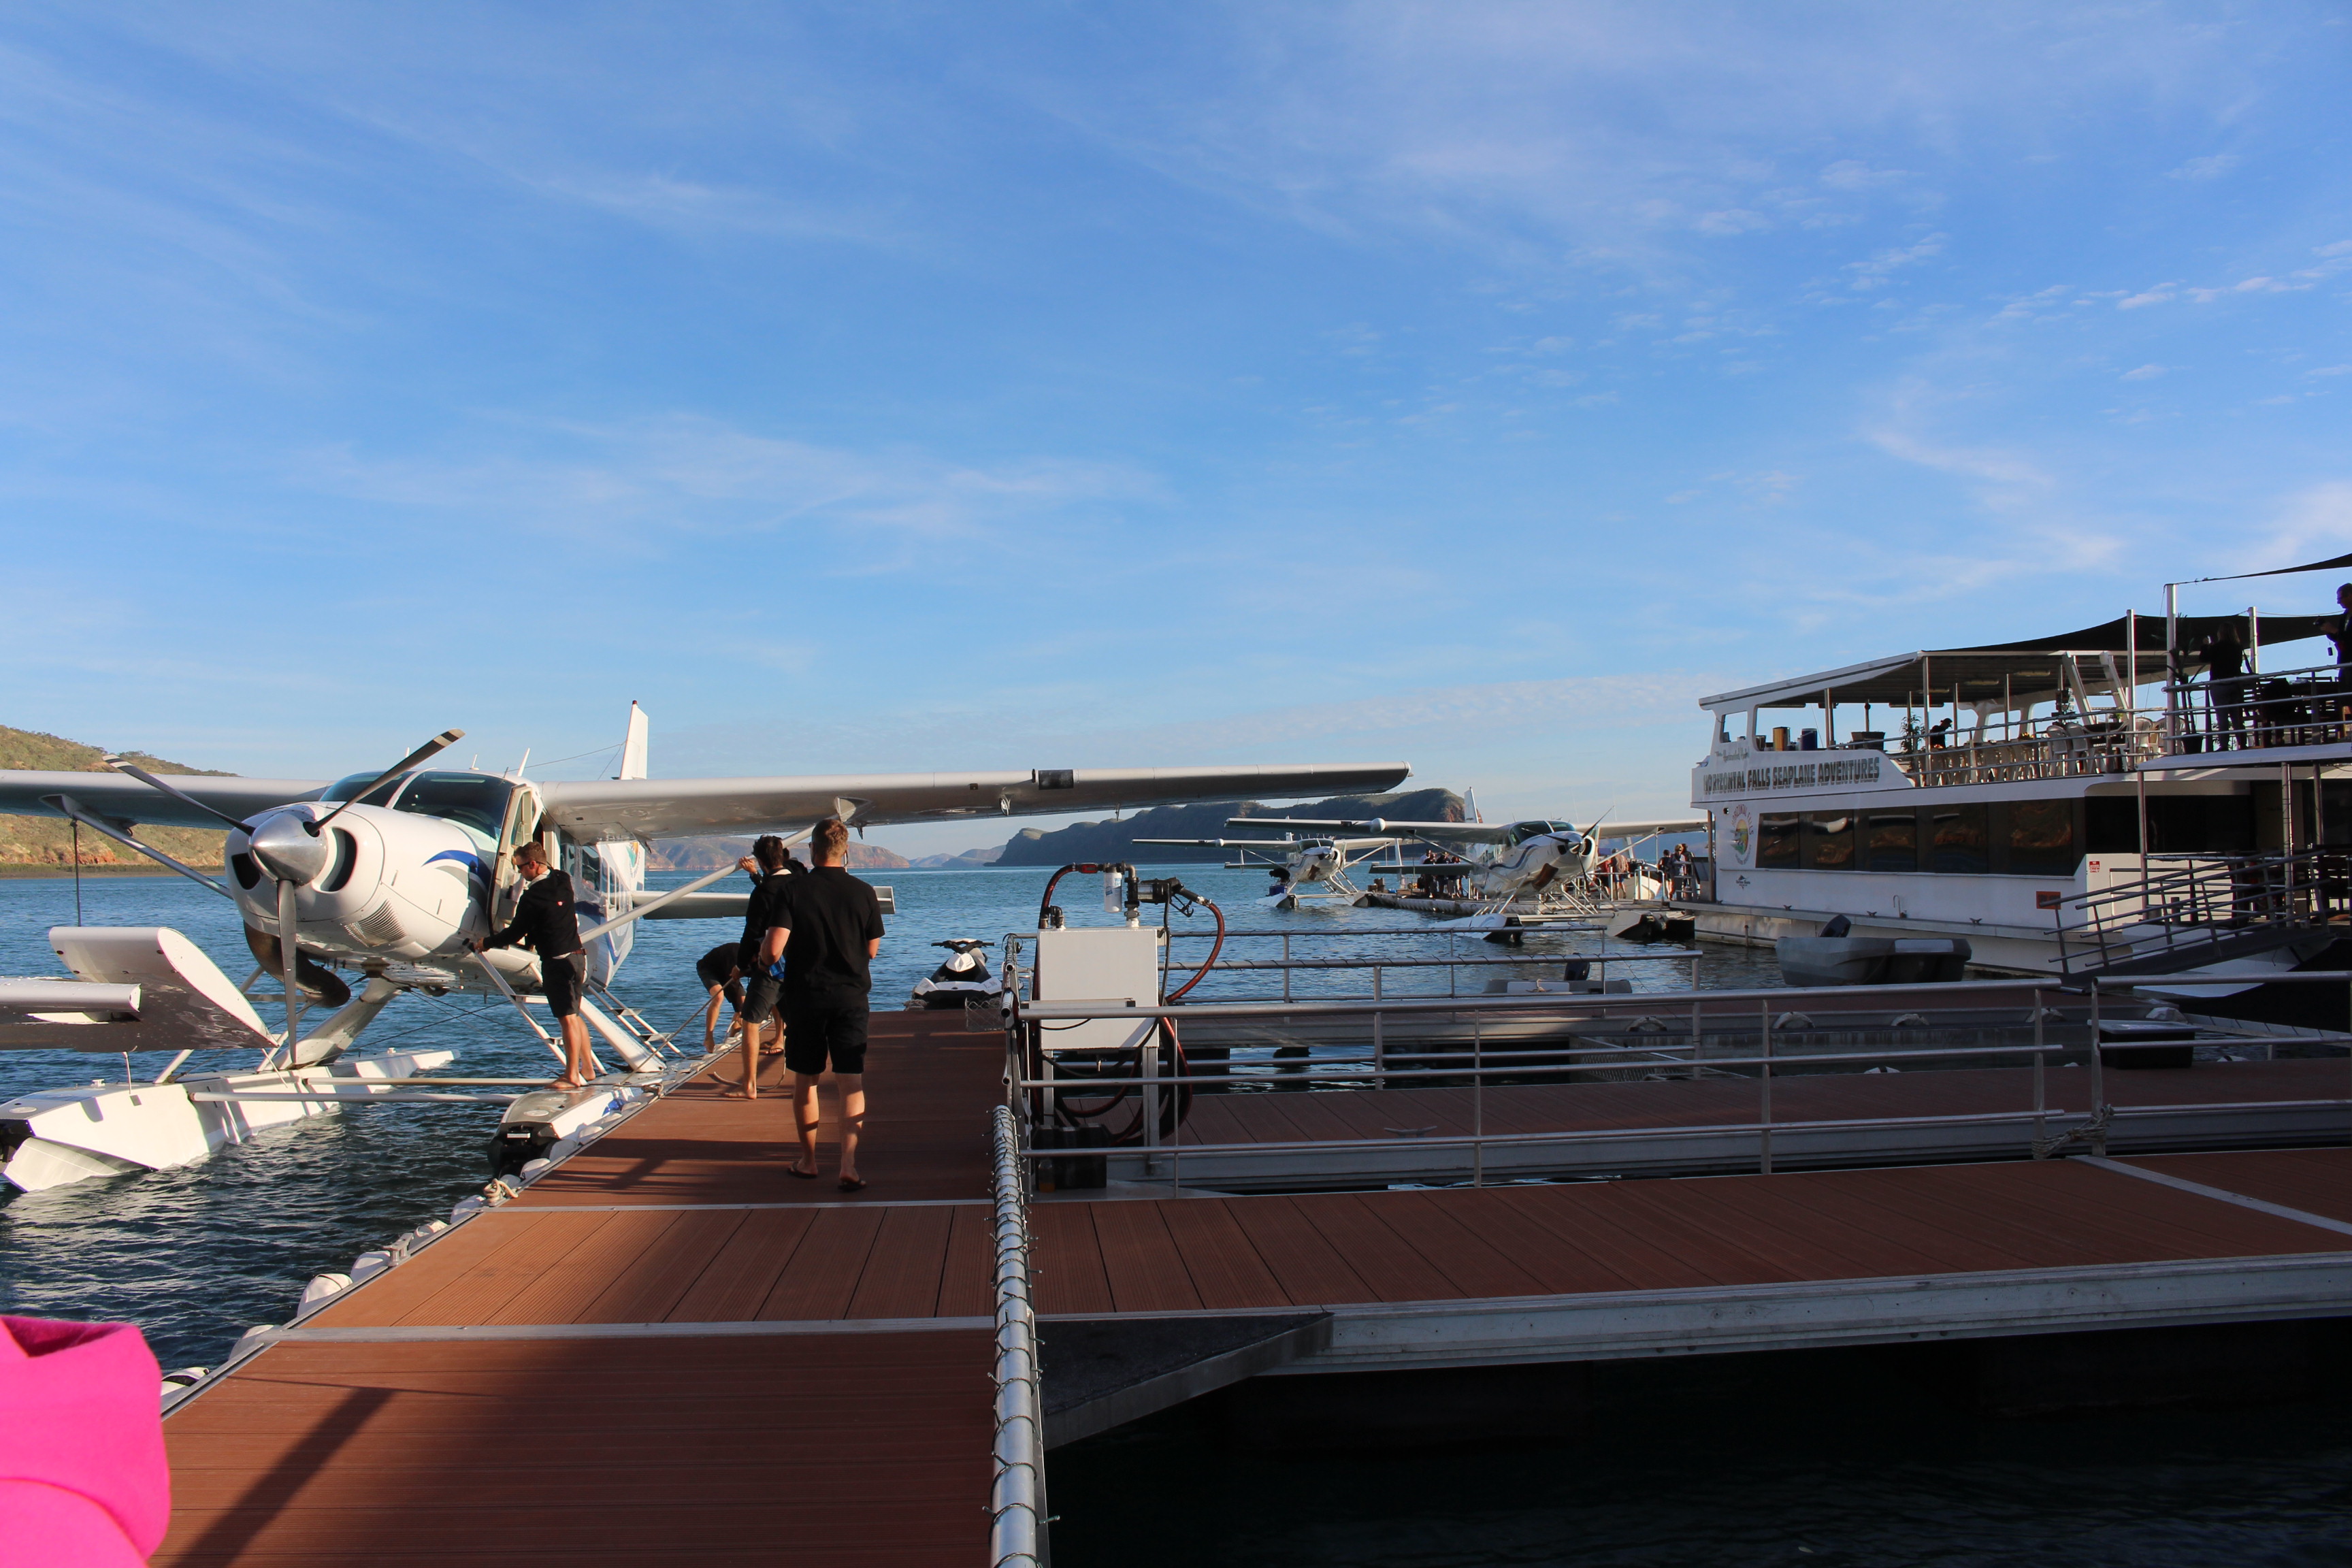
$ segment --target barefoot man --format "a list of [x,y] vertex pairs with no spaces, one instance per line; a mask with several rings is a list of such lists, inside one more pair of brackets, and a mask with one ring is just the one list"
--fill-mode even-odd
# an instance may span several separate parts
[[527,885],[517,904],[513,920],[504,930],[471,944],[477,952],[520,942],[538,953],[545,999],[561,1029],[566,1053],[565,1075],[552,1082],[556,1089],[580,1088],[593,1075],[587,1030],[579,1007],[587,966],[578,929],[572,882],[567,873],[551,868],[541,846],[533,839],[519,846],[514,852],[516,869]]
[[769,942],[782,935],[786,1066],[793,1073],[796,1119],[801,1150],[790,1173],[808,1180],[818,1177],[819,1081],[829,1064],[842,1097],[839,1191],[856,1192],[866,1184],[857,1173],[857,1149],[866,1108],[862,1076],[866,1044],[870,964],[885,931],[874,888],[845,871],[848,827],[835,817],[817,825],[811,837],[814,868],[789,880]]
[[789,851],[782,839],[770,834],[756,840],[753,854],[740,864],[756,879],[737,956],[745,988],[745,999],[736,1016],[742,1032],[743,1073],[739,1085],[722,1091],[724,1099],[757,1099],[761,1047],[782,992],[782,981],[773,971],[782,952],[786,931],[779,921],[786,890],[794,879]]

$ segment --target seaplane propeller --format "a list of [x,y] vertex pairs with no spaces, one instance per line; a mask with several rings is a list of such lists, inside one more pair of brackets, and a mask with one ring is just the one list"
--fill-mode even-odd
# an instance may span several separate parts
[[[333,858],[332,844],[323,831],[342,812],[380,787],[435,756],[463,737],[464,731],[452,727],[421,745],[321,816],[314,817],[305,804],[282,807],[247,819],[238,819],[197,800],[148,771],[110,754],[106,765],[246,835],[251,860],[275,882],[276,932],[264,935],[248,927],[248,945],[266,964],[266,948],[274,946],[289,1014],[285,1049],[290,1063],[299,1040],[303,997],[303,956],[299,952],[297,892],[326,871]],[[349,993],[331,973],[313,963],[311,980],[320,985],[328,1005],[335,1005],[334,990]]]

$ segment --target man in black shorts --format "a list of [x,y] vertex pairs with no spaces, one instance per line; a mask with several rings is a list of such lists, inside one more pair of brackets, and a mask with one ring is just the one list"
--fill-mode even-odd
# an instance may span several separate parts
[[705,1047],[706,1056],[715,1049],[717,1016],[722,1000],[733,1007],[736,1016],[729,1030],[731,1035],[740,1030],[745,993],[738,963],[739,942],[727,942],[714,948],[697,961],[696,972],[707,993]]
[[740,863],[756,879],[736,960],[745,984],[745,998],[738,1016],[743,1030],[743,1075],[738,1086],[722,1091],[725,1098],[758,1099],[759,1046],[770,1019],[776,1015],[782,984],[773,971],[782,953],[786,932],[780,922],[785,891],[794,879],[790,855],[782,838],[770,834],[754,841],[753,855]]
[[520,943],[539,954],[544,996],[562,1033],[566,1053],[565,1075],[553,1082],[556,1089],[582,1088],[593,1075],[594,1064],[579,1004],[587,965],[578,929],[572,886],[567,873],[551,868],[541,846],[536,840],[520,844],[514,852],[516,868],[527,885],[517,904],[513,921],[499,932],[472,943],[477,952]]
[[860,1191],[866,1184],[857,1175],[856,1152],[866,1108],[862,1076],[866,1042],[870,964],[885,931],[875,889],[844,869],[849,830],[838,818],[818,823],[811,837],[814,868],[789,880],[781,908],[786,1067],[793,1072],[801,1158],[789,1168],[793,1174],[811,1180],[818,1176],[819,1082],[829,1064],[842,1096],[842,1142],[837,1187],[844,1192]]

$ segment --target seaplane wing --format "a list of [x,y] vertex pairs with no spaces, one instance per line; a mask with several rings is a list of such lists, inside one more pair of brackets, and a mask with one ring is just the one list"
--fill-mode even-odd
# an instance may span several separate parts
[[1275,798],[1380,792],[1392,788],[1411,773],[1407,763],[1391,763],[1120,770],[1116,769],[684,780],[635,779],[546,783],[538,786],[555,826],[575,839],[652,838],[793,830],[837,814],[856,826],[999,816],[1040,815],[1241,798]]
[[71,797],[87,811],[118,822],[214,828],[223,826],[221,819],[199,808],[203,806],[239,821],[291,803],[317,799],[331,781],[259,779],[247,777],[165,774],[176,790],[199,804],[194,806],[158,791],[131,776],[110,772],[0,770],[0,814],[54,816],[63,815],[43,798],[62,795]]
[[1326,834],[1367,834],[1393,838],[1410,838],[1446,843],[1478,844],[1510,842],[1512,836],[1512,824],[1402,821],[1384,819],[1302,819],[1252,817],[1232,819],[1230,826],[1272,826],[1318,830]]
[[1704,816],[1642,821],[1605,819],[1591,829],[1601,840],[1641,837],[1658,835],[1705,832],[1708,826],[1708,819]]

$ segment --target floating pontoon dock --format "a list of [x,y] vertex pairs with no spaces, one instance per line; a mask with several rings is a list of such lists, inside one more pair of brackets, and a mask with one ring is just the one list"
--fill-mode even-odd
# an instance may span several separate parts
[[[1070,1160],[1070,1151],[1016,1145],[1007,1106],[1037,1103],[1006,1033],[965,1033],[960,1013],[876,1016],[863,1194],[787,1176],[789,1099],[726,1101],[706,1077],[656,1101],[533,1182],[286,1328],[257,1334],[167,1414],[176,1516],[158,1564],[512,1564],[945,1563],[1024,1562],[1039,1451],[1252,1376],[1601,1360],[2352,1315],[2352,1109],[2340,1057],[2105,1072],[2095,1126],[2091,1068],[2045,1063],[2039,1160],[2029,1065],[1780,1079],[1769,1136],[1785,1168],[1759,1173],[1760,1075],[1199,1095],[1179,1144],[1101,1151],[1109,1184],[1018,1198],[1017,1163]],[[1725,1141],[1749,1173],[1649,1180],[1511,1182],[1505,1164],[1532,1136],[1651,1129]],[[1792,1172],[1802,1127],[1907,1126],[1913,1162]],[[2193,1106],[2210,1136],[2330,1146],[2134,1155],[2131,1128]],[[1282,1147],[1280,1183],[1365,1190],[1202,1192],[1236,1146]],[[1445,1139],[1475,1184],[1391,1189]],[[1042,1394],[1028,1379],[1028,1300],[1042,1343]],[[1931,1130],[1958,1117],[1974,1142],[1938,1146]]]

